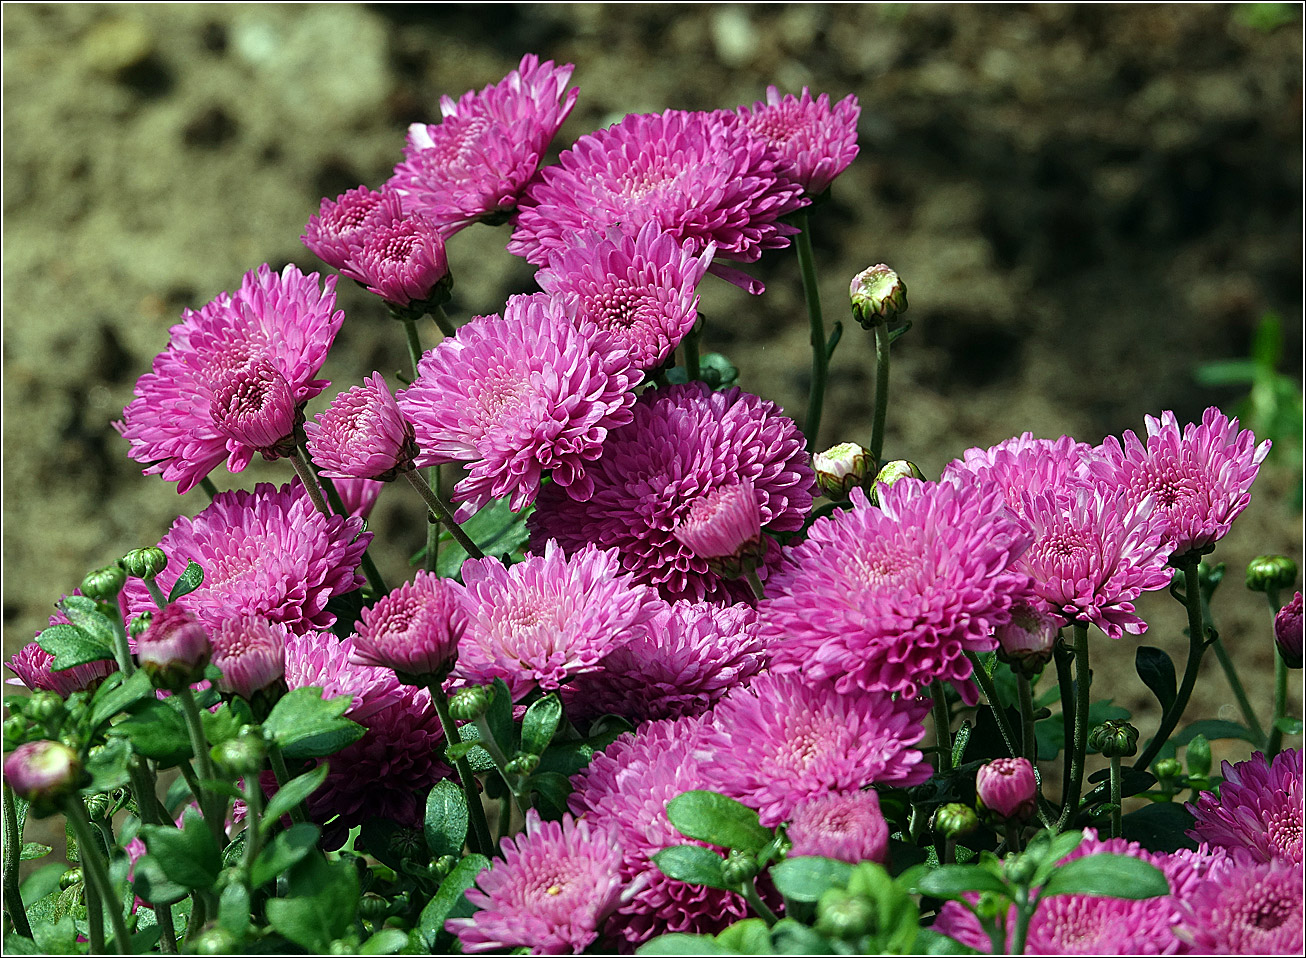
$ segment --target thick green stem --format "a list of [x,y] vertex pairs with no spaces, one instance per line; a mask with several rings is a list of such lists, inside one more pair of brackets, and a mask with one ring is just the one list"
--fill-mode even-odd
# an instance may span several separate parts
[[1004,826],[1004,834],[1008,852],[1013,852],[1018,853],[1022,851],[1021,835],[1023,826],[1019,820],[1011,819],[1006,822]]
[[887,323],[878,323],[874,331],[876,354],[875,403],[873,417],[873,423],[869,451],[873,467],[877,473],[882,463],[882,453],[887,412],[888,390],[890,363],[890,338]]
[[[278,745],[268,742],[268,759],[279,787],[284,787],[291,779],[284,757]],[[291,808],[289,814],[294,824],[306,823],[307,817],[300,802]]]
[[[137,812],[142,821],[148,824],[163,825],[168,823],[166,812],[159,803],[152,773],[141,757],[134,757],[128,765],[128,773],[136,799]],[[160,931],[160,948],[164,954],[177,954],[177,944],[170,904],[152,905]]]
[[750,880],[743,883],[741,890],[746,901],[756,914],[764,920],[768,927],[774,926],[778,920],[776,914],[767,906],[758,893],[754,881]]
[[762,583],[757,575],[755,569],[748,569],[746,573],[746,578],[756,599],[761,600],[764,598],[764,588]]
[[82,888],[82,893],[86,903],[86,939],[90,944],[90,954],[95,955],[104,955],[104,904],[100,899],[100,894],[96,889],[94,885],[83,883]]
[[1017,673],[1017,681],[1022,731],[1022,749],[1021,753],[1037,770],[1037,751],[1033,713],[1033,702],[1032,685],[1028,677],[1022,673]]
[[22,834],[18,826],[16,797],[8,782],[4,782],[1,789],[3,795],[4,837],[3,901],[16,933],[31,940],[33,935],[20,895],[20,860],[22,844]]
[[[363,572],[374,592],[382,596],[386,595],[389,591],[375,564],[370,555],[370,551],[365,551],[360,561]],[[349,515],[334,484],[330,478],[319,474],[318,477],[326,494],[326,498],[332,510],[336,515],[343,516]]]
[[403,323],[406,336],[406,343],[410,361],[415,378],[418,374],[418,366],[422,353],[422,349],[415,320],[405,319]]
[[206,476],[200,479],[199,484],[209,497],[211,501],[218,494],[218,490],[212,481]]
[[256,773],[245,776],[244,791],[247,810],[246,819],[246,832],[242,860],[242,866],[246,882],[249,882],[252,866],[259,853],[263,810],[263,792]]
[[167,598],[163,593],[157,583],[152,577],[144,580],[147,590],[158,609],[162,610],[167,606],[168,602]]
[[1210,643],[1215,655],[1225,674],[1247,726],[1259,742],[1266,742],[1266,735],[1255,714],[1233,662],[1217,633]]
[[114,656],[119,668],[127,678],[133,675],[136,669],[130,650],[127,631],[120,612],[116,608],[117,604],[116,599],[113,603],[115,613],[109,616],[114,629]]
[[1122,781],[1121,758],[1113,755],[1110,759],[1110,800],[1113,806],[1111,814],[1111,838],[1117,838],[1122,836]]
[[812,352],[811,379],[807,412],[804,430],[809,451],[815,451],[823,410],[824,399],[828,378],[829,356],[810,237],[808,217],[803,213],[798,215],[797,224],[801,230],[794,240],[798,256],[800,271],[810,327],[810,341]]
[[1021,753],[1018,739],[1008,720],[997,693],[996,687],[977,654],[968,651],[966,654],[972,665],[974,677],[984,693],[1006,747],[1012,757],[1019,757]]
[[[454,520],[449,507],[414,469],[402,473],[422,497],[431,513],[450,531],[453,537],[464,549],[470,557],[480,559],[486,556]],[[428,545],[428,559],[431,558]]]
[[931,684],[932,710],[935,727],[939,758],[938,771],[946,773],[952,770],[952,741],[950,727],[951,718],[946,699],[946,695],[942,682],[936,679]]
[[1282,750],[1283,734],[1280,723],[1286,716],[1288,683],[1288,667],[1282,656],[1276,653],[1274,707],[1271,726],[1266,747],[1266,759],[1271,760]]
[[432,311],[430,315],[445,337],[453,337],[456,333],[456,329],[441,306],[436,306]]
[[1073,743],[1070,759],[1070,772],[1065,791],[1065,799],[1061,815],[1057,826],[1059,831],[1064,830],[1073,820],[1078,811],[1085,769],[1090,701],[1091,673],[1089,665],[1087,626],[1076,621],[1072,626],[1075,669],[1075,697]]
[[[85,809],[79,797],[74,795],[65,797],[63,804],[65,815],[71,825],[77,839],[80,861],[88,892],[93,891],[95,895],[88,895],[87,907],[89,911],[102,909],[108,912],[113,931],[115,951],[119,954],[131,954],[130,943],[121,908],[121,902],[114,893],[98,843],[87,818]],[[98,951],[103,951],[105,946],[101,940]],[[96,950],[92,942],[92,950]]]
[[198,770],[200,792],[197,796],[203,816],[219,848],[225,848],[227,844],[225,825],[225,799],[221,803],[221,808],[210,791],[202,783],[216,778],[197,703],[190,688],[184,687],[176,693],[180,700]]
[[310,499],[319,513],[327,516],[331,515],[315,473],[302,446],[296,445],[290,458],[296,472]]
[[[428,572],[434,572],[438,566],[440,543],[439,524],[428,522],[426,532],[426,548],[424,560],[424,569]],[[426,485],[438,496],[440,485],[440,473],[439,466],[432,466],[426,470],[425,477]]]
[[508,835],[511,826],[512,808],[512,803],[508,801],[506,795],[500,802],[498,822],[498,836],[499,842]]
[[1016,902],[1017,922],[1013,937],[1011,953],[1017,955],[1024,955],[1029,927],[1036,905],[1030,905],[1028,898],[1029,894],[1027,889],[1021,888],[1016,891]]
[[[454,764],[463,789],[472,828],[472,851],[490,857],[493,853],[493,842],[474,775],[466,758],[462,757],[456,760]],[[431,682],[428,688],[444,732],[446,747],[462,741],[458,729],[451,715],[447,696],[439,682]]]
[[491,757],[518,810],[524,815],[528,808],[519,792],[520,785],[519,776],[507,772],[508,758],[503,752],[494,736],[488,721],[483,715],[475,719],[479,734],[478,743]]

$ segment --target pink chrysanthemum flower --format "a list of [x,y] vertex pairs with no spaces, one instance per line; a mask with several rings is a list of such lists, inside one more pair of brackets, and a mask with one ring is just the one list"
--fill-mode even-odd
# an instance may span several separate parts
[[643,632],[658,607],[655,592],[622,572],[618,554],[591,545],[568,557],[551,541],[539,556],[531,556],[507,569],[496,559],[467,560],[462,567],[467,625],[458,649],[457,678],[482,685],[501,677],[517,700],[535,687],[552,691],[575,676],[595,671],[607,654]]
[[516,207],[519,194],[533,177],[551,140],[573,108],[580,91],[565,88],[574,68],[569,64],[560,66],[527,53],[516,68],[498,83],[463,95],[456,103],[447,96],[441,97],[441,124],[414,123],[409,128],[404,161],[397,166],[387,186],[402,196],[405,211],[425,214],[446,237],[479,219],[497,221]]
[[171,328],[169,347],[155,358],[152,370],[137,381],[134,400],[124,409],[124,420],[113,424],[131,444],[130,456],[147,465],[144,474],[161,473],[165,480],[178,482],[178,493],[188,491],[225,458],[231,472],[242,472],[259,447],[245,440],[265,438],[275,424],[284,425],[288,395],[298,411],[329,383],[315,379],[345,315],[335,308],[335,278],[327,278],[320,289],[316,272],[305,276],[292,264],[278,274],[265,265],[246,275],[236,294],[222,293],[198,311],[186,310],[182,323]]
[[[799,530],[811,506],[814,475],[801,433],[775,404],[735,388],[717,392],[698,382],[645,392],[634,407],[634,421],[609,435],[600,459],[588,468],[594,494],[584,503],[556,487],[545,487],[529,523],[533,549],[554,538],[570,552],[596,541],[620,551],[625,570],[658,587],[666,599],[752,599],[748,585],[723,578],[675,537],[674,530],[699,499],[720,488],[749,480],[757,497],[763,530],[782,532]],[[768,566],[778,562],[779,550],[768,538],[768,558],[757,574],[765,580]]]
[[709,603],[677,602],[660,606],[643,633],[607,655],[598,671],[578,678],[562,689],[567,716],[572,722],[614,713],[635,722],[702,714],[728,691],[762,671],[766,662],[766,651],[758,637],[756,610],[746,605],[721,606]]
[[964,683],[972,673],[965,651],[982,652],[994,648],[993,628],[1009,620],[1013,604],[1029,600],[1029,579],[1011,570],[1031,540],[1023,523],[1004,506],[999,491],[962,478],[932,484],[906,478],[880,491],[880,508],[873,508],[860,489],[851,491],[852,509],[814,522],[804,543],[789,551],[787,560],[768,586],[768,598],[761,604],[761,636],[773,651],[772,671],[803,673],[809,681],[833,680],[841,692],[857,688],[897,692],[910,698],[935,679]]
[[611,341],[612,348],[626,352],[637,369],[646,370],[660,366],[697,321],[697,285],[709,267],[716,247],[711,243],[697,256],[650,220],[632,238],[610,228],[606,237],[592,231],[581,234],[574,246],[550,253],[547,267],[537,271],[536,280],[543,290],[564,300],[580,325]]
[[616,909],[623,896],[620,872],[622,853],[609,830],[565,814],[562,822],[542,822],[533,808],[526,813],[525,831],[501,842],[502,858],[478,876],[476,887],[467,891],[467,900],[479,909],[473,917],[447,920],[445,927],[459,938],[462,952],[475,953],[499,949],[526,948],[532,954],[580,954],[597,939],[602,922]]
[[[592,229],[602,232],[615,225],[632,236],[647,222],[653,222],[696,255],[715,243],[717,259],[754,262],[764,250],[784,247],[797,228],[780,223],[779,218],[808,204],[798,184],[776,172],[766,141],[743,132],[733,120],[703,113],[669,110],[661,114],[632,114],[610,127],[582,137],[559,157],[558,165],[545,169],[524,194],[508,250],[537,265],[546,265],[552,250],[565,250],[579,232]],[[717,263],[708,269],[742,285],[748,278]],[[761,292],[760,284],[753,283],[749,291]]]
[[789,819],[799,803],[832,792],[852,791],[874,783],[904,786],[919,784],[933,773],[920,751],[909,747],[924,735],[923,719],[930,707],[925,699],[895,701],[889,694],[855,689],[839,694],[830,682],[809,686],[803,676],[764,674],[728,694],[714,709],[709,743],[715,758],[705,773],[712,787],[758,810],[763,825],[770,827]]
[[588,498],[593,485],[588,473],[610,430],[631,421],[632,388],[641,378],[623,355],[603,350],[565,317],[560,304],[543,295],[511,297],[501,320],[497,315],[476,317],[420,359],[418,379],[398,396],[399,407],[414,425],[421,452],[416,462],[421,466],[452,462],[470,462],[469,474],[455,486],[454,500],[463,504],[456,514],[460,522],[493,499],[511,495],[511,508],[518,512],[535,500],[544,471],[550,470],[555,486],[580,499]]
[[228,439],[229,445],[234,442],[242,449],[260,453],[266,459],[282,458],[293,453],[296,429],[303,423],[303,414],[290,383],[274,363],[264,358],[252,360],[242,368],[227,372],[216,378],[210,412],[214,426]]
[[318,213],[310,218],[301,239],[305,246],[331,267],[341,271],[349,258],[373,229],[394,223],[403,217],[399,195],[391,190],[373,191],[364,185],[338,196],[335,200],[323,199]]
[[304,426],[309,454],[327,477],[336,478],[391,480],[399,473],[412,468],[417,449],[413,426],[405,419],[381,374],[375,371],[364,383],[338,395],[326,410]]
[[799,803],[794,810],[786,834],[793,844],[789,856],[821,856],[855,864],[862,861],[873,861],[883,864],[887,863],[889,830],[880,808],[878,797],[873,790],[832,792]]
[[354,664],[386,667],[409,676],[445,676],[457,656],[457,645],[465,627],[465,615],[460,602],[462,587],[453,580],[440,578],[431,572],[419,571],[413,581],[404,583],[361,613],[351,659]]
[[622,904],[605,929],[627,952],[652,937],[667,932],[714,933],[749,914],[742,896],[731,892],[678,881],[663,875],[651,858],[664,848],[682,844],[706,844],[689,840],[669,823],[665,803],[688,790],[709,788],[704,771],[714,758],[705,745],[705,719],[699,717],[646,723],[633,735],[624,735],[593,759],[587,769],[571,779],[575,789],[569,800],[571,810],[597,827],[610,827],[623,854],[621,873],[624,884],[641,883],[632,900]]
[[1277,650],[1289,669],[1301,669],[1303,664],[1303,597],[1301,592],[1296,592],[1291,600],[1275,614],[1274,629]]
[[1249,760],[1232,765],[1226,761],[1222,764],[1223,781],[1218,794],[1203,791],[1196,804],[1185,805],[1196,820],[1187,834],[1194,839],[1228,850],[1244,849],[1257,862],[1280,860],[1300,866],[1303,862],[1303,754],[1301,749],[1289,749],[1280,753],[1268,764],[1263,752],[1257,752]]
[[1262,955],[1299,955],[1303,954],[1304,885],[1301,867],[1284,861],[1256,862],[1235,855],[1234,865],[1216,878],[1200,882],[1182,900],[1182,920],[1175,933],[1197,954]]
[[387,302],[400,307],[430,299],[442,283],[448,286],[449,267],[444,241],[435,225],[419,213],[411,213],[405,218],[370,228],[360,238],[362,242],[351,250],[341,270],[342,274],[360,283]]
[[222,671],[222,677],[217,683],[218,688],[234,693],[248,699],[257,692],[285,678],[285,646],[290,633],[284,624],[270,622],[261,616],[245,615],[226,620],[220,624],[211,636],[212,663]]
[[95,689],[105,677],[117,670],[117,664],[111,660],[101,660],[58,671],[50,669],[55,657],[42,649],[37,642],[30,642],[4,663],[17,678],[7,680],[7,684],[22,685],[32,691],[44,690],[54,692],[65,699],[75,692]]
[[1200,425],[1188,423],[1181,432],[1173,412],[1165,410],[1159,420],[1148,415],[1146,445],[1131,431],[1125,431],[1123,445],[1115,436],[1108,437],[1098,449],[1099,457],[1091,466],[1094,476],[1127,491],[1134,502],[1151,497],[1171,555],[1180,556],[1190,552],[1208,553],[1250,502],[1250,488],[1271,446],[1269,439],[1257,446],[1251,430],[1238,430],[1238,419],[1229,419],[1216,406],[1206,409]]
[[987,449],[975,448],[966,449],[961,460],[955,460],[946,467],[943,474],[945,479],[964,474],[973,475],[986,485],[993,485],[1000,489],[1008,508],[1023,514],[1025,496],[1043,493],[1068,495],[1079,489],[1094,487],[1088,475],[1089,463],[1094,455],[1093,448],[1066,435],[1055,440],[1035,439],[1029,431],[1020,436],[1009,439]]
[[768,86],[765,101],[757,102],[752,108],[740,107],[736,112],[743,127],[766,142],[775,158],[777,171],[802,184],[806,194],[817,195],[825,191],[836,177],[847,168],[857,155],[857,123],[861,109],[855,95],[849,95],[832,107],[828,94],[822,93],[814,101],[805,86],[799,98],[789,94],[781,98],[776,86]]
[[[336,616],[325,608],[330,597],[358,589],[365,580],[356,570],[372,534],[362,531],[362,519],[320,515],[302,489],[259,483],[252,492],[236,490],[221,493],[195,518],[179,517],[158,545],[170,559],[166,568],[155,580],[166,596],[190,560],[198,563],[205,573],[202,585],[185,599],[189,610],[209,628],[216,628],[223,620],[244,614],[261,615],[274,622],[284,623],[292,632],[331,627]],[[142,580],[129,578],[124,593],[131,615],[156,608]]]
[[323,689],[322,697],[327,700],[348,694],[353,699],[346,716],[366,726],[370,717],[401,702],[403,690],[392,669],[360,664],[354,661],[355,641],[353,637],[341,640],[330,632],[310,631],[289,637],[285,647],[286,681],[288,688],[318,687]]
[[759,501],[750,480],[744,479],[736,484],[719,486],[695,500],[672,532],[673,536],[697,556],[704,559],[716,559],[736,556],[760,543],[762,518]]

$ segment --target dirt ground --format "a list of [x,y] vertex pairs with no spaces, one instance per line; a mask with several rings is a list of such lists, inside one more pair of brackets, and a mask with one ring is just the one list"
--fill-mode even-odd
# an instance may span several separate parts
[[[297,238],[321,199],[362,183],[378,187],[400,156],[407,123],[439,118],[438,97],[497,81],[528,51],[573,64],[581,98],[557,145],[631,112],[727,107],[762,99],[767,84],[860,97],[860,155],[813,221],[827,319],[844,318],[848,279],[873,262],[892,263],[909,285],[913,331],[896,346],[887,448],[934,475],[967,446],[991,444],[1026,430],[1096,442],[1170,408],[1185,422],[1213,403],[1232,410],[1246,387],[1202,388],[1193,373],[1202,362],[1247,357],[1257,320],[1270,309],[1287,318],[1284,371],[1301,378],[1301,20],[1269,30],[1226,5],[377,5],[26,5],[4,6],[3,620],[5,654],[31,639],[56,601],[89,569],[159,539],[177,513],[195,514],[207,499],[141,473],[108,423],[118,416],[184,307],[198,307],[262,262],[320,268]],[[801,416],[807,388],[807,329],[793,251],[770,254],[756,270],[769,289],[758,299],[711,279],[704,289],[708,347],[727,353],[743,371],[742,383]],[[1248,509],[1215,557],[1230,566],[1216,621],[1260,702],[1267,702],[1274,656],[1265,601],[1240,585],[1245,561],[1264,551],[1301,557],[1301,513],[1290,505],[1295,464],[1272,453]],[[531,270],[502,250],[508,228],[474,227],[451,242],[456,316],[496,312],[508,293],[532,289]],[[325,374],[344,389],[371,371],[404,367],[403,337],[365,292],[341,286],[348,318]],[[822,444],[869,434],[871,344],[854,325],[834,358]],[[1154,725],[1149,695],[1132,671],[1134,641],[1097,639],[1095,692],[1135,710],[1145,738]],[[387,490],[373,527],[394,545],[378,557],[394,582],[420,531],[418,502]],[[1146,603],[1155,627],[1145,638],[1183,661],[1182,611],[1164,594]],[[1213,664],[1192,717],[1233,717],[1233,700]],[[220,488],[290,477],[284,462],[212,477]]]

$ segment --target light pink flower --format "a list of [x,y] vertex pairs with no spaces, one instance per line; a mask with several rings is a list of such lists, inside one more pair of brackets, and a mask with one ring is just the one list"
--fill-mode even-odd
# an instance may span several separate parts
[[105,677],[117,670],[117,664],[111,659],[100,660],[58,671],[50,669],[55,657],[42,649],[37,642],[30,642],[4,663],[18,678],[7,680],[7,684],[20,684],[33,691],[43,690],[54,692],[64,699],[76,691],[92,690],[97,687]]
[[212,663],[222,671],[222,678],[216,683],[220,689],[234,693],[248,699],[261,690],[285,678],[285,644],[290,633],[284,624],[270,622],[261,616],[243,615],[222,622],[212,635]]
[[817,195],[825,191],[831,183],[857,156],[857,125],[860,109],[855,95],[849,95],[832,107],[828,94],[822,93],[814,101],[805,86],[799,98],[789,94],[782,98],[775,86],[768,86],[765,101],[754,104],[752,108],[740,107],[736,112],[743,127],[766,142],[775,158],[777,171],[800,183],[808,195]]
[[381,374],[375,371],[364,383],[338,395],[323,413],[304,426],[309,454],[326,476],[335,479],[375,479],[386,481],[394,478],[398,473],[412,468],[417,449],[413,426],[405,419]]
[[874,861],[885,865],[888,860],[889,829],[881,811],[878,797],[873,789],[843,792],[831,792],[800,802],[794,810],[786,832],[793,845],[789,856],[821,856],[855,864],[862,861]]
[[336,200],[322,199],[318,215],[311,216],[300,239],[312,252],[333,268],[341,270],[351,255],[376,228],[394,223],[403,217],[399,194],[390,190],[373,191],[364,185],[341,194]]
[[672,532],[674,537],[700,558],[709,559],[737,556],[744,550],[760,542],[762,520],[759,501],[750,480],[745,479],[736,484],[719,486],[695,500]]
[[465,627],[465,614],[460,603],[463,588],[457,583],[420,570],[413,581],[404,583],[361,613],[350,661],[356,664],[386,667],[409,676],[446,675],[457,654],[457,645]]
[[1255,752],[1250,760],[1233,764],[1222,762],[1223,781],[1217,794],[1203,791],[1195,805],[1190,803],[1185,806],[1194,816],[1194,824],[1187,834],[1194,839],[1231,851],[1242,849],[1257,862],[1280,860],[1300,866],[1303,862],[1303,754],[1301,749],[1290,749],[1279,753],[1268,763],[1263,752]]
[[141,667],[153,677],[162,675],[167,682],[175,677],[187,684],[198,680],[205,665],[210,661],[212,649],[208,628],[180,604],[175,602],[154,613],[149,625],[136,642],[135,651]]
[[403,219],[373,226],[360,234],[360,244],[351,249],[341,270],[342,274],[360,283],[389,303],[399,307],[432,299],[440,284],[449,285],[449,267],[444,241],[435,225],[420,213],[411,213]]

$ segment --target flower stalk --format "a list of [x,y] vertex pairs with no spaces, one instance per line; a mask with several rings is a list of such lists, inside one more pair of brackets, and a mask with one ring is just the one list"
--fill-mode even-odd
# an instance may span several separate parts
[[883,461],[882,454],[887,415],[889,373],[890,369],[890,332],[887,324],[881,323],[875,326],[874,332],[876,355],[875,398],[872,431],[869,448],[870,457],[874,468],[878,470]]
[[[472,851],[490,857],[493,853],[494,847],[483,805],[478,792],[475,776],[465,756],[453,761],[462,786],[472,827],[471,843]],[[428,688],[448,745],[456,744],[462,739],[450,712],[448,697],[439,682],[430,682]]]
[[6,780],[0,786],[3,797],[4,842],[3,898],[6,911],[9,915],[15,930],[21,936],[29,939],[33,937],[19,890],[19,866],[22,843],[22,835],[18,825],[16,796]]
[[[428,508],[437,520],[448,528],[453,537],[464,549],[470,557],[480,559],[486,556],[453,518],[452,512],[435,491],[415,470],[409,470],[402,473],[422,497]],[[434,553],[432,549],[431,533],[428,533],[428,549],[427,553],[428,571],[433,571]],[[432,523],[432,529],[437,527]]]
[[1062,812],[1057,824],[1058,831],[1066,830],[1078,812],[1085,769],[1090,701],[1091,671],[1089,665],[1087,625],[1077,621],[1072,625],[1075,672],[1075,690],[1073,736],[1073,745],[1069,752],[1070,768],[1064,791]]
[[[119,954],[131,954],[131,947],[121,908],[108,877],[105,861],[100,851],[98,840],[92,831],[81,799],[75,793],[64,797],[62,804],[66,819],[73,828],[80,855],[80,864],[86,877],[87,901],[88,912],[107,911],[112,925],[115,951]],[[98,950],[104,952],[105,946],[101,939]],[[96,950],[92,941],[92,951]]]
[[793,240],[797,251],[804,296],[809,318],[812,354],[809,396],[804,432],[809,452],[815,450],[823,413],[824,397],[828,380],[829,354],[811,245],[809,220],[805,212],[796,215],[796,221],[800,231]]
[[939,758],[938,770],[943,773],[950,772],[952,768],[952,743],[950,727],[951,719],[942,682],[936,679],[931,683],[932,711],[935,727]]
[[216,779],[196,700],[190,688],[183,686],[177,693],[182,705],[182,710],[198,768],[199,783],[190,783],[200,789],[196,794],[204,818],[219,848],[224,848],[227,844],[225,828],[225,800],[221,803],[223,808],[219,808],[214,795],[202,783]]

